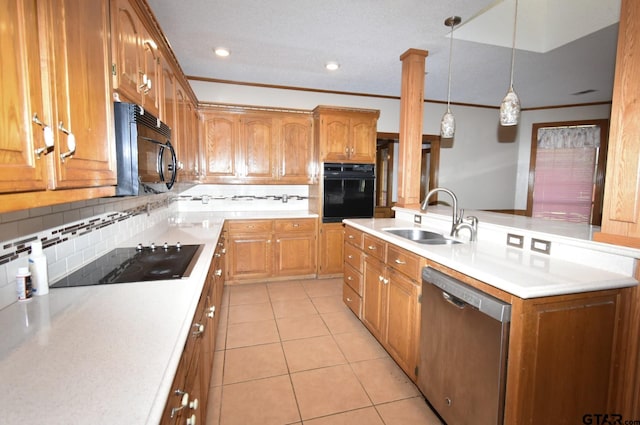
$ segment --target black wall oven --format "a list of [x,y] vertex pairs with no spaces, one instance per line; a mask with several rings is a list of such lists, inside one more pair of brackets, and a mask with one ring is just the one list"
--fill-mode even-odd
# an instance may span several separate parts
[[375,164],[334,163],[324,163],[324,169],[323,222],[339,222],[346,218],[371,218],[374,214],[375,192]]

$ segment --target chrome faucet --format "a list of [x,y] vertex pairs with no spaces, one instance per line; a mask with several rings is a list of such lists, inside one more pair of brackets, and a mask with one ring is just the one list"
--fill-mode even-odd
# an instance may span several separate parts
[[439,187],[435,188],[428,192],[424,200],[421,205],[421,211],[426,213],[428,206],[428,202],[432,195],[438,192],[443,192],[448,194],[452,199],[452,224],[451,229],[450,236],[454,236],[456,230],[456,226],[462,221],[463,211],[458,211],[457,206],[457,199],[455,195],[451,190],[444,188]]
[[[464,229],[468,229],[470,233],[470,242],[474,242],[477,238],[478,217],[472,216],[468,216],[464,219],[457,223],[454,227],[454,234],[451,236],[458,236],[460,230]],[[463,210],[460,210],[460,216],[463,217]]]

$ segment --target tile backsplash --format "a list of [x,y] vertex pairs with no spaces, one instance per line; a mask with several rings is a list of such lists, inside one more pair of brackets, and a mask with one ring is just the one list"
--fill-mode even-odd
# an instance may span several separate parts
[[119,244],[142,231],[168,219],[175,207],[176,193],[136,197],[96,199],[8,213],[0,214],[0,309],[16,301],[15,276],[19,267],[27,267],[31,243],[36,240],[42,241],[44,252],[47,258],[49,281],[52,283],[72,271],[114,248]]
[[42,241],[44,252],[47,258],[49,282],[52,283],[140,233],[161,223],[167,223],[170,217],[178,212],[237,211],[263,211],[308,210],[309,186],[303,185],[178,185],[171,193],[133,197],[96,199],[0,214],[0,309],[16,301],[15,276],[19,267],[26,267],[31,244],[35,240]]

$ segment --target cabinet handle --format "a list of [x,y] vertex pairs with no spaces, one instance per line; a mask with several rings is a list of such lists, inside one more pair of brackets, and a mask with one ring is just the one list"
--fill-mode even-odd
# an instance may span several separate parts
[[348,235],[348,239],[355,239],[354,235],[350,235],[352,234]]
[[406,262],[401,260],[397,258],[393,261],[397,264],[401,265],[405,265],[406,263]]
[[215,306],[211,306],[208,310],[207,317],[210,318],[214,318],[215,316]]
[[145,94],[146,94],[151,90],[152,84],[151,80],[145,73],[139,72],[142,76],[142,83],[137,87]]
[[198,337],[202,335],[204,333],[205,329],[205,325],[203,324],[196,323],[191,326],[197,329],[196,331],[192,332],[192,334],[194,337]]
[[179,411],[183,409],[188,406],[189,402],[189,395],[188,393],[178,389],[174,391],[175,396],[176,395],[182,395],[180,406],[172,408],[170,416],[170,418],[174,418],[175,414]]
[[67,147],[68,151],[60,154],[60,160],[64,163],[66,158],[68,158],[75,154],[76,147],[76,143],[75,136],[71,131],[65,128],[61,120],[58,125],[58,129],[62,132],[67,135]]
[[377,247],[373,245],[369,245],[367,248],[370,250],[376,250],[377,248]]
[[299,224],[298,223],[294,223],[293,226],[295,228],[299,227]]
[[44,141],[45,145],[44,147],[33,149],[38,159],[40,158],[41,154],[47,155],[52,149],[54,145],[54,136],[53,131],[50,126],[49,126],[43,122],[38,118],[37,113],[33,113],[32,122],[42,127],[44,134]]

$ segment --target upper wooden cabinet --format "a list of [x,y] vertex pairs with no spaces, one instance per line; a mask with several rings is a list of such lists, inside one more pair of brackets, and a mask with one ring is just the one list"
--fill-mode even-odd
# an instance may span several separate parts
[[[0,192],[35,190],[45,189],[47,185],[46,170],[46,161],[41,154],[38,159],[33,150],[44,148],[44,132],[31,121],[33,116],[45,121],[41,80],[39,38],[36,5],[36,1],[15,0],[5,2],[3,12],[0,16],[0,48],[2,52],[2,60],[0,64],[2,101],[4,106],[0,110]],[[47,121],[47,125],[51,126],[51,121]]]
[[[1,137],[0,142],[0,193],[65,188],[91,188],[116,184],[113,117],[108,70],[108,31],[109,13],[107,0],[88,2],[77,0],[59,0],[50,2],[16,1],[6,2],[4,13],[0,17],[0,27],[3,56],[1,68],[3,101],[5,107],[0,114]],[[27,200],[14,197],[3,202],[2,211],[78,199],[76,195],[37,195]],[[91,193],[85,191],[80,197],[107,196],[110,190]],[[47,149],[45,143],[45,134],[51,146]]]
[[156,43],[146,29],[133,6],[129,0],[113,0],[112,5],[112,46],[113,56],[112,73],[114,77],[113,88],[132,102],[138,103],[154,115],[160,117],[161,80],[160,75],[161,64],[159,51]]
[[377,120],[379,116],[379,111],[341,108],[324,106],[319,106],[313,110],[316,128],[316,141],[319,145],[320,157],[320,162],[342,162],[365,163],[375,163],[376,153]]
[[277,183],[308,184],[315,181],[317,169],[312,138],[312,121],[309,115],[282,112],[242,111],[219,111],[206,109],[200,110],[203,118],[202,132],[204,160],[203,172],[205,181],[211,183]]

